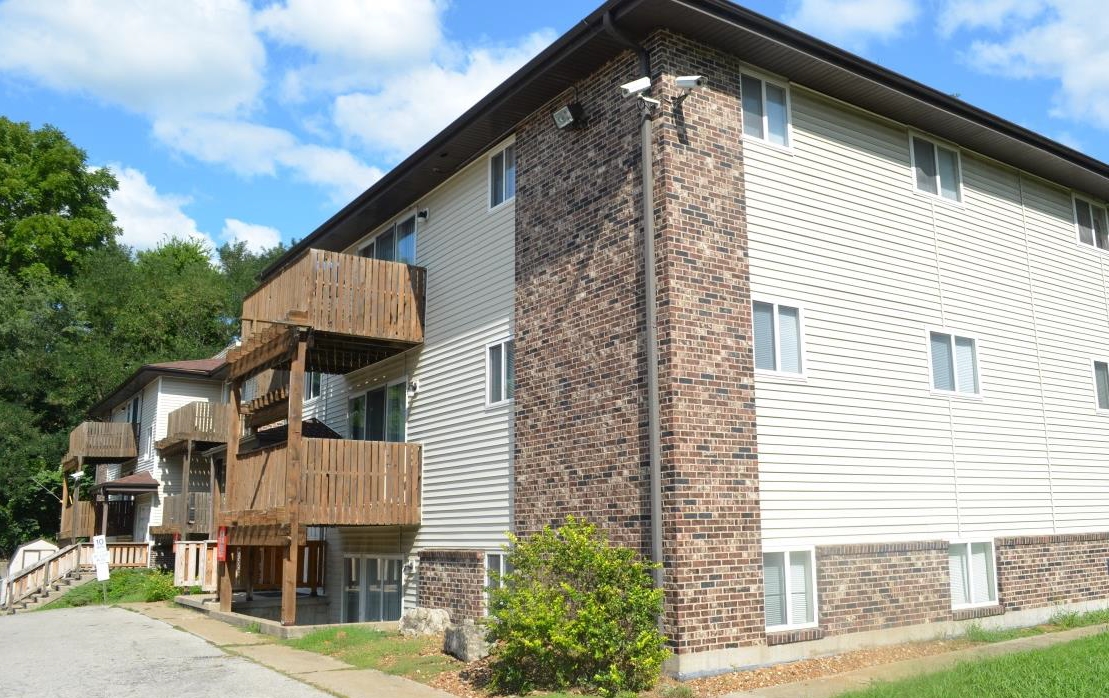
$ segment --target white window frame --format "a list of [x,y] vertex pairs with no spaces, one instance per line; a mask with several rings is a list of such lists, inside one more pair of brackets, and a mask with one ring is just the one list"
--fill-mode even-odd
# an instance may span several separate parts
[[[498,581],[498,588],[503,588],[503,577],[507,569],[508,552],[500,551],[486,551],[485,556],[484,568],[485,572],[484,581],[488,583],[489,577],[491,557],[499,557],[499,564],[496,570],[499,576]],[[485,603],[484,608],[484,614],[488,616],[490,608],[490,601],[489,586],[483,584],[484,599]]]
[[[1000,603],[997,580],[996,548],[992,539],[960,539],[949,541],[949,550],[948,554],[950,557],[950,548],[956,546],[964,546],[966,551],[967,567],[967,575],[971,574],[970,565],[971,544],[988,544],[990,548],[990,557],[992,568],[992,600],[962,604],[955,604],[952,600],[952,609],[956,610],[997,606]],[[951,581],[949,577],[949,587]]]
[[1090,245],[1081,240],[1081,229],[1079,224],[1077,208],[1079,200],[1088,205],[1091,210],[1091,215],[1094,215],[1099,209],[1102,214],[1102,220],[1109,230],[1109,208],[1105,204],[1097,203],[1094,199],[1082,195],[1072,191],[1072,212],[1075,235],[1075,240],[1082,249],[1091,249],[1096,251],[1109,253],[1109,249],[1098,246],[1097,241],[1096,228],[1093,234],[1093,241]]
[[[304,375],[304,402],[306,403],[318,399],[323,393],[324,382],[323,379],[323,374],[319,372],[310,372],[306,371]],[[320,383],[319,391],[314,394],[311,394],[312,375],[318,375]]]
[[[791,300],[757,295],[753,295],[751,308],[752,316],[752,330],[751,339],[753,348],[755,343],[754,328],[754,303],[765,303],[773,306],[773,325],[775,348],[775,370],[755,368],[756,376],[769,377],[799,381],[803,381],[807,379],[806,340],[806,312],[804,307],[801,303]],[[781,349],[779,317],[779,306],[798,310],[799,352],[800,371],[796,373],[781,370]]]
[[1100,414],[1109,414],[1109,407],[1102,407],[1099,401],[1098,394],[1097,375],[1096,364],[1100,363],[1105,364],[1109,367],[1109,357],[1094,357],[1091,361],[1091,373],[1093,389],[1093,400],[1095,411]]
[[[344,561],[344,568],[340,583],[341,606],[340,611],[340,619],[347,618],[347,599],[345,573],[346,560],[351,559],[365,560],[370,559],[376,559],[380,561],[389,560],[397,560],[401,562],[400,591],[400,616],[403,617],[405,610],[406,583],[404,566],[405,556],[396,554],[356,553],[345,553],[343,557]],[[368,585],[368,579],[363,570],[359,582],[359,616],[363,616],[362,612]],[[344,621],[343,623],[364,621]],[[394,621],[379,621],[383,622],[396,622]]]
[[[504,345],[510,342],[514,344],[514,336],[508,336],[486,344],[484,348],[483,358],[485,369],[485,400],[487,408],[498,407],[514,402],[515,384],[513,388],[513,394],[510,398],[502,395],[501,399],[495,402],[492,399],[492,379],[490,353],[490,349],[499,345]],[[501,375],[502,394],[504,389],[507,384],[505,370],[507,363],[505,359],[506,354],[502,347],[500,371]]]
[[[817,561],[815,551],[815,545],[811,546],[772,546],[763,548],[762,555],[784,553],[785,573],[786,624],[780,625],[769,625],[765,627],[766,632],[779,632],[819,627],[820,620],[819,605],[819,595],[817,583]],[[795,553],[806,553],[810,555],[811,582],[813,593],[813,621],[808,623],[790,623],[793,612],[791,603],[792,583],[789,572],[790,562],[790,556]],[[765,585],[765,569],[764,567],[763,580]]]
[[[982,372],[981,344],[977,335],[946,327],[933,327],[925,328],[925,347],[927,354],[928,384],[932,394],[938,396],[975,400],[982,400],[985,395],[985,387]],[[956,388],[953,392],[935,387],[934,359],[932,351],[931,340],[932,333],[945,334],[951,336],[951,347]],[[978,392],[969,392],[961,391],[958,382],[958,368],[954,343],[956,338],[969,339],[974,343],[975,363],[975,369],[978,386]]]
[[[518,155],[515,150],[516,140],[512,140],[503,143],[491,150],[486,159],[486,170],[487,180],[486,195],[487,211],[498,210],[515,199],[518,179]],[[511,196],[506,196],[498,203],[493,205],[493,160],[497,155],[501,155],[509,148],[514,149],[514,170],[516,174],[513,180],[514,184]],[[502,157],[502,182],[504,182],[503,172],[504,162]]]
[[[761,95],[763,110],[762,118],[763,138],[747,134],[741,127],[741,136],[744,142],[758,143],[776,149],[792,153],[794,145],[794,141],[792,125],[792,101],[790,84],[787,80],[768,75],[759,71],[743,67],[739,70],[741,81],[744,76],[759,80],[761,84]],[[786,124],[786,143],[782,145],[771,142],[768,137],[769,131],[768,117],[766,106],[766,86],[767,82],[783,90],[785,94]],[[745,117],[741,94],[739,107],[742,122]]]
[[385,419],[387,424],[389,419],[388,410],[388,388],[400,384],[406,384],[404,431],[405,435],[405,441],[400,443],[407,442],[409,431],[409,424],[408,393],[407,386],[409,378],[408,373],[396,378],[375,382],[360,389],[349,393],[347,397],[346,430],[348,438],[352,438],[350,424],[350,403],[360,397],[366,397],[368,393],[381,389],[386,389],[386,414]]
[[[370,237],[357,245],[356,254],[361,257],[368,257],[365,253],[368,248],[375,246],[378,238],[389,232],[395,233],[399,224],[411,218],[414,222],[413,233],[413,260],[409,262],[402,262],[398,260],[393,260],[399,263],[417,264],[420,222],[416,206],[395,217],[388,223],[380,228]],[[396,244],[394,237],[394,250]]]
[[[908,146],[910,158],[910,166],[909,170],[910,182],[915,194],[952,206],[962,208],[964,204],[964,174],[962,168],[961,150],[956,146],[925,135],[919,132],[909,130],[908,135]],[[935,150],[935,163],[937,175],[937,192],[933,193],[919,189],[917,185],[916,168],[916,158],[913,140],[918,139],[931,143]],[[939,152],[941,148],[954,153],[958,178],[957,199],[953,200],[942,196],[942,184],[939,180]]]

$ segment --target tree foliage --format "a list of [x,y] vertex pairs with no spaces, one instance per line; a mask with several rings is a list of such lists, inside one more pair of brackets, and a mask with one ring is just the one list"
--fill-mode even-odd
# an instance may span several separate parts
[[496,690],[523,695],[535,689],[562,690],[573,688],[596,692],[609,696],[626,691],[638,692],[652,688],[660,676],[662,663],[668,652],[656,621],[662,611],[662,590],[654,587],[651,574],[652,566],[631,549],[611,545],[594,525],[569,517],[558,530],[549,527],[525,540],[514,539],[508,558],[511,571],[503,577],[503,585],[490,591],[491,639],[499,641],[493,652],[492,677]]
[[116,184],[108,172],[88,170],[83,153],[49,125],[35,131],[0,117],[0,308],[0,447],[0,558],[31,538],[56,533],[59,522],[60,464],[71,429],[82,420],[87,409],[114,389],[128,374],[144,363],[209,357],[238,335],[242,296],[254,287],[257,274],[285,250],[280,246],[256,255],[241,244],[226,244],[214,253],[195,241],[168,237],[155,249],[136,252],[115,242],[116,231],[105,200]]

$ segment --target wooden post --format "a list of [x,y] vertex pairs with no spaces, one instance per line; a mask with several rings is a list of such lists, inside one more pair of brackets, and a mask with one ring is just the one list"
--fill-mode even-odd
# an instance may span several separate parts
[[[236,463],[241,433],[240,403],[241,395],[241,381],[234,380],[231,387],[229,404],[227,411],[227,447],[225,459],[225,484],[224,491],[233,492],[236,485],[236,476],[237,472]],[[219,592],[220,610],[224,612],[231,612],[233,587],[230,566],[225,562],[217,562],[217,568],[219,579]],[[214,519],[214,524],[218,533],[219,522]]]
[[242,549],[242,554],[243,558],[242,563],[243,574],[245,585],[246,598],[248,601],[253,600],[254,582],[256,575],[256,555],[254,546],[247,546]]
[[[65,509],[70,506],[70,502],[68,486],[69,473],[65,472],[63,467],[63,475],[62,482],[63,486],[62,507],[62,521],[65,521]],[[65,538],[65,532],[61,529],[59,532],[59,538],[64,541]]]
[[[77,536],[77,516],[79,509],[80,483],[80,479],[74,479],[74,498],[73,515],[71,518],[71,538],[72,542],[76,542]],[[83,473],[83,456],[78,456],[78,461],[76,473]]]
[[183,467],[182,500],[184,507],[180,534],[186,540],[189,529],[189,498],[191,471],[192,447],[192,441],[191,438],[186,441],[186,452]]
[[102,517],[101,526],[101,535],[107,536],[109,504],[108,495],[103,491],[101,491],[99,496],[103,498],[101,504]]
[[296,596],[298,572],[300,527],[299,514],[299,483],[303,464],[302,455],[303,399],[307,346],[307,335],[301,331],[298,336],[296,353],[290,369],[288,399],[288,421],[286,502],[289,519],[289,540],[283,562],[281,618],[282,625],[289,626],[296,624]]

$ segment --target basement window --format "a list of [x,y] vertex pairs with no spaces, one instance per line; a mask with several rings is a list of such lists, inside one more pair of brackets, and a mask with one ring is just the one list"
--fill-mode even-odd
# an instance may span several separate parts
[[503,576],[510,571],[506,554],[502,552],[496,553],[487,553],[485,557],[486,578],[485,589],[485,611],[488,616],[490,605],[490,598],[489,591],[493,589],[503,588],[504,584]]
[[816,622],[816,587],[814,557],[814,549],[764,552],[764,601],[766,630],[787,630],[814,626]]
[[994,553],[993,542],[960,542],[951,544],[949,550],[949,560],[952,604],[953,608],[991,605],[997,602]]

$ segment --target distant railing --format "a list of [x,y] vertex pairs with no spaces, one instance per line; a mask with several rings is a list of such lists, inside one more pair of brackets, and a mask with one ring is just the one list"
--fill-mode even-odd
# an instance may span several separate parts
[[311,249],[244,299],[242,317],[242,341],[273,323],[296,322],[324,332],[405,342],[418,343],[423,342],[423,318],[426,270],[421,267],[330,251]]
[[97,422],[85,421],[71,431],[69,441],[69,451],[65,459],[80,457],[88,459],[115,458],[123,460],[137,456],[135,432],[133,425],[125,422]]
[[159,449],[177,442],[188,440],[216,442],[224,439],[226,435],[221,433],[222,429],[218,414],[220,405],[204,401],[196,401],[187,404],[169,413],[166,438],[158,442]]
[[[304,438],[304,463],[296,496],[299,506],[301,525],[415,525],[420,523],[420,489],[422,470],[422,450],[419,444]],[[265,511],[285,508],[288,502],[287,485],[288,449],[285,443],[239,456],[234,466],[236,472],[228,474],[228,490],[223,499],[223,512]]]

